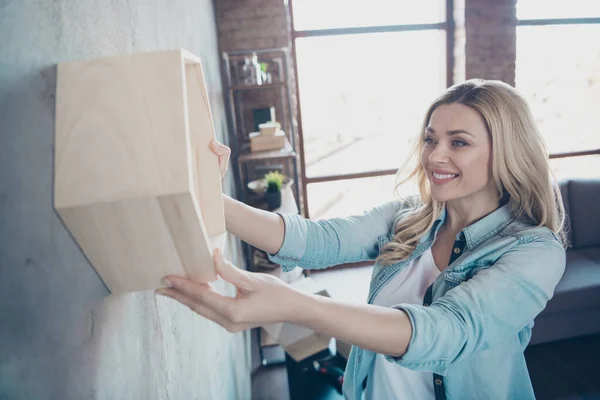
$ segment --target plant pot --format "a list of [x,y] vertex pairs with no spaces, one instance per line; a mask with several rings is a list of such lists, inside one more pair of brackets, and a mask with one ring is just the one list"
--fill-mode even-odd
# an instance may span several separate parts
[[[266,180],[263,178],[248,182],[247,187],[255,193],[262,196],[266,193],[267,187]],[[282,190],[285,188],[290,187],[295,181],[287,176],[284,181],[282,186]]]
[[281,193],[282,192],[279,191],[275,192],[265,192],[265,196],[269,210],[273,210],[279,208],[281,205]]

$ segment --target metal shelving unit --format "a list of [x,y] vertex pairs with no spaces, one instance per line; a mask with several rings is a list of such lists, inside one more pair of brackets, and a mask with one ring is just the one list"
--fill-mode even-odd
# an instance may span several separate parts
[[[286,174],[294,179],[294,197],[298,203],[299,197],[299,187],[296,157],[296,124],[293,117],[292,106],[292,85],[290,75],[290,54],[288,48],[269,48],[241,51],[222,52],[225,76],[228,122],[234,137],[233,143],[229,143],[232,150],[232,160],[238,164],[240,180],[238,190],[241,201],[248,202],[252,200],[250,193],[246,186],[253,171],[250,170],[254,164],[267,164],[275,162],[284,162],[289,169]],[[257,152],[251,153],[249,147],[249,135],[255,127],[250,127],[248,112],[255,106],[257,96],[260,100],[269,102],[269,106],[275,107],[277,119],[286,135],[286,147],[280,150]],[[254,55],[260,63],[266,64],[270,79],[263,82],[248,84],[243,68]],[[258,91],[263,92],[253,98],[252,94]],[[272,102],[263,99],[268,97]]]

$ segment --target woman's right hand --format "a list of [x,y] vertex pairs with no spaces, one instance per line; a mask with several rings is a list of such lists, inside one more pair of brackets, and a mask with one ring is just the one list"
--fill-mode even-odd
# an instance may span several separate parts
[[222,279],[236,286],[236,298],[223,295],[214,289],[211,284],[195,282],[180,276],[170,275],[163,279],[169,287],[156,290],[158,294],[164,295],[178,301],[197,313],[217,323],[225,328],[230,332],[236,332],[270,323],[287,321],[299,308],[303,304],[306,296],[295,290],[276,277],[268,274],[248,272],[238,268],[224,259],[220,250],[216,249],[213,256],[216,271]]
[[213,153],[218,156],[219,168],[220,168],[221,178],[223,178],[228,169],[229,159],[230,159],[231,149],[227,146],[214,139],[210,142],[210,148]]

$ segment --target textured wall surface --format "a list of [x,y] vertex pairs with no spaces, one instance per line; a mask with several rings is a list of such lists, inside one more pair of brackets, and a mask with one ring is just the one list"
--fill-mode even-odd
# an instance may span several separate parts
[[[36,0],[20,1],[0,0],[0,399],[242,399],[250,397],[250,367],[248,335],[233,335],[168,299],[155,297],[151,292],[111,296],[63,226],[52,208],[52,178],[56,63],[69,60],[185,47],[202,58],[218,136],[224,141],[226,130],[213,6],[211,0],[176,0],[148,2],[137,0],[96,1],[88,0]],[[228,240],[229,257],[238,262],[239,253],[236,241]],[[233,293],[231,287],[216,285],[223,292]]]

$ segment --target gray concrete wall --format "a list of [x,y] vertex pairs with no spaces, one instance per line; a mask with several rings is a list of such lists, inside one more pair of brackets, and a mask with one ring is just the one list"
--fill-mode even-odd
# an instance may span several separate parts
[[[184,47],[202,57],[218,135],[224,141],[226,128],[213,7],[211,0],[54,0],[0,0],[0,399],[242,399],[250,397],[249,354],[248,334],[233,335],[166,298],[157,298],[151,293],[110,295],[58,218],[52,207],[52,178],[56,63],[69,60]],[[230,257],[239,262],[239,247],[229,238]],[[232,287],[219,286],[220,290],[231,293]]]

